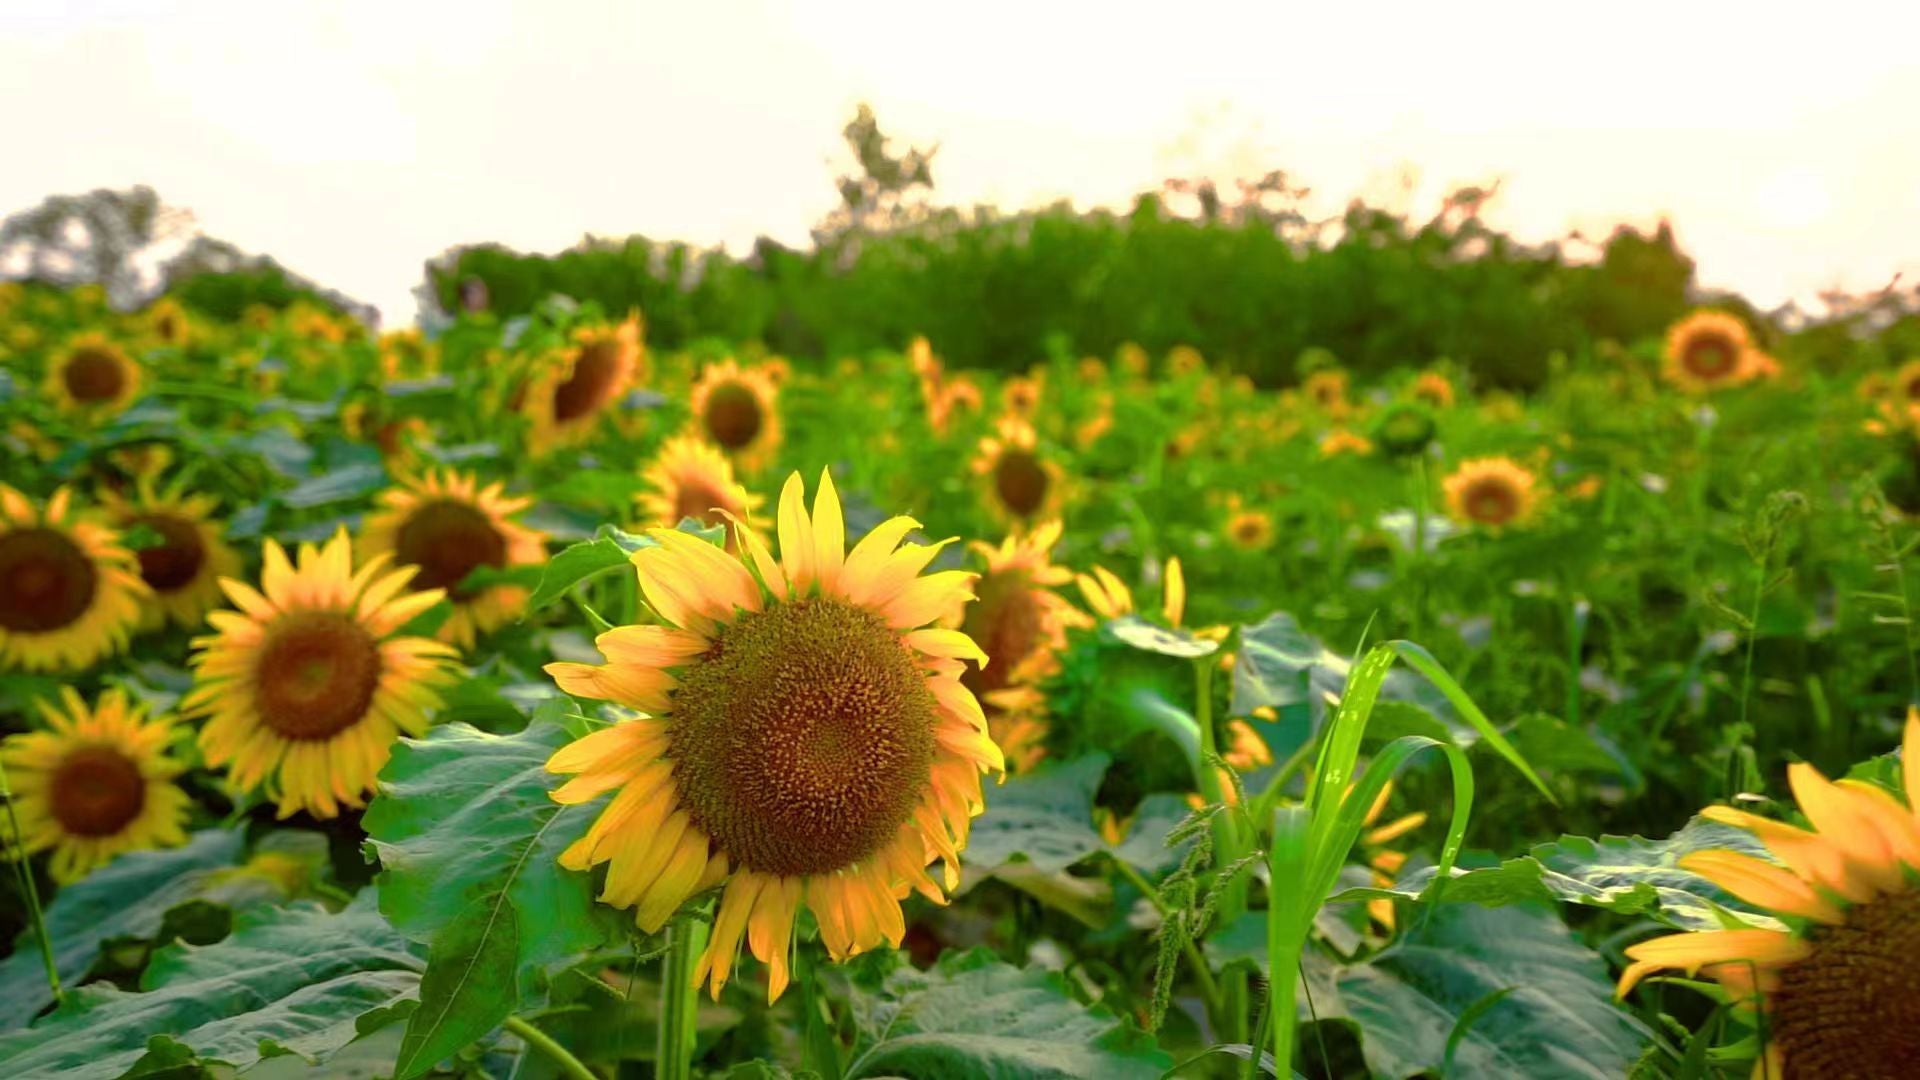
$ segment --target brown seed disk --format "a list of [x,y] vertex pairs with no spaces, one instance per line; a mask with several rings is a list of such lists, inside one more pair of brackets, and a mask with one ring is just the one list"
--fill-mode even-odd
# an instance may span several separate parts
[[91,605],[98,582],[98,572],[84,551],[64,533],[48,528],[27,528],[0,535],[0,628],[20,633],[45,633],[61,629],[76,622]]
[[1030,452],[1010,448],[1002,453],[995,465],[993,477],[996,492],[1003,504],[1017,517],[1030,517],[1044,505],[1051,480],[1042,464]]
[[459,587],[472,571],[480,567],[502,567],[506,564],[507,541],[483,512],[467,503],[449,500],[435,500],[416,507],[396,532],[396,562],[421,568],[410,584],[417,590],[443,588],[455,600],[470,599],[472,592]]
[[716,442],[730,450],[738,450],[750,445],[760,432],[764,422],[759,401],[749,387],[736,382],[727,382],[714,387],[708,397],[705,417],[707,428]]
[[616,341],[596,340],[580,346],[572,372],[553,392],[553,417],[562,422],[579,419],[607,404],[619,390],[618,381],[621,369],[620,356],[621,345]]
[[112,836],[137,818],[144,806],[146,795],[145,781],[136,763],[118,751],[109,747],[87,746],[69,752],[54,772],[49,789],[50,812],[66,834],[87,837]]
[[203,566],[207,553],[198,527],[187,519],[170,514],[145,514],[134,519],[133,524],[145,526],[159,535],[162,541],[159,545],[142,549],[136,553],[143,578],[155,591],[165,593],[174,591],[192,582]]
[[61,371],[61,377],[68,393],[77,401],[90,404],[112,400],[124,391],[126,383],[125,373],[118,358],[104,350],[88,347],[81,349],[69,358]]
[[334,612],[297,612],[280,617],[268,627],[255,672],[257,708],[265,724],[281,736],[294,741],[321,741],[353,726],[366,716],[378,686],[382,665],[378,643],[350,615]]
[[1915,889],[1850,908],[1844,925],[1810,929],[1812,955],[1780,971],[1781,986],[1767,1000],[1768,1035],[1783,1052],[1786,1080],[1805,1078],[1888,1078],[1912,1076],[1920,1062],[1920,965],[1920,891]]

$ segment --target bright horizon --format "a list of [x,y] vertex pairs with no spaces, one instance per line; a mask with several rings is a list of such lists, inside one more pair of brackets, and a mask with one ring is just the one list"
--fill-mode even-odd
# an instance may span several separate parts
[[[1844,1],[1821,6],[1818,21],[1792,24],[1741,5],[1627,3],[1611,8],[1607,25],[1573,25],[1531,3],[1357,4],[1292,14],[1260,2],[1138,7],[987,2],[941,9],[863,2],[681,6],[476,0],[450,5],[17,0],[0,10],[0,90],[27,107],[10,116],[0,214],[31,207],[49,194],[150,183],[169,204],[193,209],[203,230],[379,308],[389,326],[411,321],[422,262],[452,245],[495,241],[528,251],[559,251],[589,234],[680,240],[742,252],[759,234],[797,245],[836,201],[831,178],[846,163],[838,128],[866,100],[899,146],[938,144],[936,200],[1018,209],[1066,197],[1079,206],[1122,206],[1171,175],[1254,176],[1278,167],[1315,191],[1311,209],[1330,215],[1355,194],[1429,214],[1446,189],[1502,183],[1486,219],[1529,243],[1671,218],[1704,286],[1733,289],[1768,307],[1834,287],[1867,292],[1920,269],[1920,66],[1908,61],[1920,10]],[[1419,178],[1409,199],[1396,194],[1407,167]]]

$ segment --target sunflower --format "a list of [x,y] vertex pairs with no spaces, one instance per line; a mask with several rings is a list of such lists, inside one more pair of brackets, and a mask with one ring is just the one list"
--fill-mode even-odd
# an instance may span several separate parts
[[1537,510],[1540,499],[1535,474],[1510,458],[1502,456],[1473,459],[1463,462],[1442,482],[1449,511],[1457,521],[1496,530],[1511,525],[1524,524]]
[[1221,533],[1229,544],[1241,551],[1254,552],[1263,550],[1270,546],[1275,536],[1275,525],[1272,514],[1245,506],[1239,495],[1235,493],[1229,496],[1226,517]]
[[126,408],[138,395],[142,379],[141,369],[118,344],[100,332],[89,332],[74,337],[52,365],[46,380],[47,393],[63,411],[96,418],[111,416]]
[[[1091,574],[1076,574],[1076,585],[1089,608],[1102,619],[1113,620],[1134,612],[1134,601],[1130,589],[1114,574],[1096,564]],[[1183,621],[1186,597],[1184,575],[1178,557],[1167,560],[1163,582],[1162,613],[1171,626],[1178,628]]]
[[[748,492],[735,478],[732,464],[718,448],[694,435],[678,435],[667,440],[641,474],[649,488],[636,499],[645,526],[671,528],[689,517],[709,527],[723,527],[730,521],[745,521],[765,502],[761,496]],[[729,534],[729,550],[733,549]]]
[[1743,382],[1751,375],[1753,347],[1747,327],[1738,319],[1725,313],[1701,310],[1691,313],[1669,329],[1665,342],[1663,372],[1668,381],[1684,391],[1704,392]]
[[741,366],[732,358],[704,367],[690,394],[695,430],[717,445],[744,469],[752,470],[766,464],[782,439],[778,410],[778,388],[762,369]]
[[1349,409],[1348,397],[1349,377],[1345,371],[1335,368],[1324,368],[1311,373],[1303,380],[1302,391],[1306,399],[1319,409],[1336,418],[1345,415]]
[[966,667],[961,682],[985,704],[990,731],[1016,773],[1030,768],[1044,752],[1042,742],[1047,730],[1046,698],[1034,685],[1059,669],[1058,652],[1065,647],[1068,628],[1087,624],[1087,618],[1054,590],[1073,581],[1072,572],[1051,562],[1050,553],[1063,532],[1060,521],[1045,523],[1026,535],[1010,535],[997,547],[976,541],[971,547],[987,566],[974,588],[977,602],[954,610],[945,621],[978,643],[992,663]]
[[[577,776],[552,793],[557,802],[583,803],[618,790],[583,838],[560,856],[561,865],[581,871],[610,862],[601,899],[616,907],[632,907],[642,930],[657,932],[689,896],[724,884],[708,946],[695,971],[719,994],[743,941],[770,969],[769,1001],[785,990],[792,925],[802,904],[812,911],[830,955],[837,960],[904,937],[900,900],[912,889],[939,903],[958,885],[958,855],[983,804],[979,774],[1005,768],[977,701],[961,682],[962,661],[985,656],[963,632],[926,627],[969,593],[974,574],[953,570],[919,576],[944,544],[896,546],[918,523],[901,516],[883,522],[847,553],[839,498],[824,471],[809,518],[798,474],[788,480],[777,511],[779,560],[747,529],[736,531],[743,557],[674,530],[651,529],[656,544],[632,556],[641,590],[663,624],[618,627],[598,637],[607,665],[556,663],[546,669],[570,695],[617,702],[645,714],[602,729],[556,752],[547,769]],[[936,857],[945,861],[944,889],[926,871]]]
[[[1407,834],[1421,828],[1428,820],[1428,814],[1422,810],[1407,814],[1382,825],[1375,825],[1384,812],[1393,793],[1393,784],[1390,780],[1382,789],[1363,820],[1363,829],[1359,843],[1376,887],[1389,889],[1407,860],[1408,854],[1388,846]],[[1368,901],[1367,910],[1374,921],[1390,932],[1395,926],[1395,906],[1392,900],[1381,898]]]
[[163,296],[150,305],[141,318],[155,339],[165,345],[179,347],[188,345],[191,335],[191,325],[186,311],[177,300],[169,296]]
[[1901,408],[1920,404],[1920,358],[1904,363],[1893,375],[1890,383],[1883,377],[1871,377],[1862,380],[1862,393],[1876,396],[1888,392]]
[[19,492],[0,484],[0,668],[76,672],[125,647],[141,616],[141,603],[149,596],[134,554],[125,548],[115,530],[79,516],[66,489],[58,490],[42,510]]
[[1323,458],[1332,458],[1345,455],[1364,456],[1372,452],[1374,448],[1373,442],[1365,436],[1344,427],[1336,427],[1329,430],[1321,439],[1318,445],[1318,453]]
[[1042,373],[1036,372],[1029,375],[1009,379],[1002,388],[1001,399],[1004,413],[1030,420],[1038,410],[1044,390],[1044,378]]
[[1038,520],[1057,516],[1063,501],[1064,473],[1058,465],[1040,455],[1036,431],[1028,422],[1010,414],[996,424],[996,434],[982,439],[971,467],[981,481],[981,497],[986,507],[996,519],[1013,522]]
[[454,611],[438,630],[437,638],[462,649],[471,649],[479,635],[498,629],[522,611],[528,594],[523,586],[498,583],[469,590],[461,584],[479,567],[506,568],[545,562],[547,553],[544,534],[511,520],[532,503],[528,498],[506,496],[500,483],[482,486],[476,476],[449,470],[408,479],[380,494],[379,508],[365,519],[357,545],[362,560],[387,555],[397,565],[418,568],[408,588],[444,592]]
[[140,527],[154,534],[155,542],[135,552],[141,577],[152,593],[144,605],[141,629],[152,630],[168,621],[187,629],[199,628],[206,613],[221,602],[219,579],[239,573],[240,558],[222,539],[222,530],[214,515],[217,501],[207,494],[186,495],[178,483],[156,493],[149,473],[139,479],[131,498],[110,492],[101,493],[107,518],[123,533]]
[[571,346],[551,354],[539,363],[538,370],[518,393],[519,407],[531,422],[530,444],[538,453],[588,437],[604,414],[641,374],[644,357],[641,317],[635,312],[619,325],[581,327],[574,330]]
[[398,635],[400,628],[443,598],[440,589],[406,592],[414,568],[392,569],[389,556],[376,556],[354,572],[349,538],[343,528],[322,547],[301,544],[296,564],[275,540],[266,540],[260,590],[232,578],[220,583],[240,611],[215,611],[207,617],[215,632],[196,639],[195,685],[182,702],[183,713],[209,717],[199,736],[199,747],[210,767],[229,767],[231,784],[244,792],[263,788],[283,819],[302,809],[322,819],[364,804],[398,734],[421,735],[428,726],[427,710],[438,707],[437,685],[448,677],[454,650],[428,638]]
[[59,883],[73,882],[126,851],[184,844],[189,799],[173,781],[185,767],[168,755],[173,730],[170,724],[150,717],[120,689],[106,690],[92,709],[70,686],[61,688],[61,707],[42,699],[39,703],[48,729],[8,736],[0,753],[11,781],[23,855],[52,848],[50,872]]
[[1426,371],[1417,376],[1410,387],[1411,397],[1435,409],[1445,409],[1453,407],[1456,400],[1456,391],[1451,381],[1442,373],[1435,371]]
[[[1730,850],[1697,851],[1678,864],[1776,917],[1738,917],[1726,928],[1669,935],[1633,945],[1618,989],[1622,997],[1649,973],[1670,969],[1712,974],[1740,1006],[1760,1011],[1766,1052],[1754,1069],[1755,1077],[1890,1077],[1911,1075],[1920,1054],[1920,998],[1912,965],[1920,942],[1920,811],[1874,784],[1854,780],[1830,781],[1811,765],[1789,765],[1788,782],[1810,828],[1797,827],[1725,806],[1702,811],[1709,820],[1750,830],[1778,862]],[[1904,734],[1902,780],[1910,802],[1920,790],[1920,712],[1910,711]]]

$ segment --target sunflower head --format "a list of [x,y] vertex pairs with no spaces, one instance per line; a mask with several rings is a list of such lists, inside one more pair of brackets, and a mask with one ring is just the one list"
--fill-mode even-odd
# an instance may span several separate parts
[[1227,515],[1222,527],[1222,534],[1229,544],[1239,550],[1249,552],[1265,550],[1273,541],[1276,529],[1273,517],[1270,513],[1245,506],[1236,494],[1229,502]]
[[[1121,579],[1103,567],[1096,565],[1090,574],[1076,574],[1076,585],[1089,609],[1102,620],[1113,620],[1134,613],[1134,601],[1131,591]],[[1180,627],[1184,617],[1186,593],[1183,571],[1178,557],[1167,560],[1163,577],[1162,614],[1168,624],[1176,628]]]
[[778,446],[781,438],[778,410],[778,386],[763,369],[743,367],[732,358],[704,367],[691,392],[691,408],[694,419],[694,432],[720,448],[744,468],[756,468],[766,463]]
[[730,521],[746,521],[765,499],[749,492],[736,480],[732,463],[720,449],[695,435],[680,435],[668,439],[641,474],[649,488],[638,497],[638,509],[648,527],[671,527],[690,517],[710,527],[726,525]]
[[344,529],[322,547],[302,544],[295,561],[273,539],[265,542],[260,589],[230,578],[220,582],[239,611],[216,611],[207,616],[214,633],[195,639],[195,686],[182,702],[183,712],[208,717],[198,740],[208,765],[229,768],[231,785],[242,791],[261,790],[277,802],[281,818],[303,809],[323,819],[362,805],[399,734],[423,735],[454,655],[450,646],[399,632],[405,625],[444,597],[439,589],[407,591],[415,568],[392,570],[390,554],[375,555],[356,572]]
[[1508,457],[1487,457],[1464,461],[1442,482],[1449,512],[1457,521],[1494,530],[1525,524],[1536,512],[1541,498],[1535,473]]
[[1693,392],[1704,392],[1740,383],[1751,377],[1753,348],[1747,326],[1734,316],[1719,311],[1694,311],[1670,328],[1665,343],[1663,371],[1669,382],[1682,389]]
[[126,408],[138,395],[142,380],[141,369],[122,347],[102,333],[90,332],[75,336],[56,357],[47,376],[46,387],[48,394],[64,412],[96,418],[111,416]]
[[1017,684],[1031,684],[1058,669],[1058,651],[1064,647],[1068,628],[1086,623],[1085,617],[1055,591],[1073,580],[1072,572],[1051,562],[1050,553],[1063,531],[1060,521],[1046,522],[1028,533],[1010,535],[998,546],[975,542],[971,549],[985,561],[986,569],[974,586],[976,601],[949,619],[982,648],[992,663],[967,669],[961,678],[965,686],[984,697]]
[[1861,392],[1863,396],[1877,397],[1888,394],[1900,408],[1920,404],[1920,358],[1907,362],[1894,372],[1890,380],[1883,376],[1863,378],[1861,382]]
[[1447,376],[1437,371],[1427,371],[1417,375],[1410,388],[1410,394],[1417,401],[1421,402],[1434,409],[1447,409],[1452,407],[1456,400],[1456,392],[1452,382]]
[[0,750],[13,791],[24,853],[52,850],[51,872],[57,882],[72,882],[126,851],[182,844],[189,800],[173,781],[184,767],[169,756],[174,731],[168,723],[149,717],[144,707],[118,689],[106,690],[91,708],[71,687],[64,687],[58,704],[39,702],[47,726],[42,730],[8,736]]
[[406,479],[379,496],[379,508],[366,519],[357,545],[362,560],[388,555],[396,566],[417,568],[409,589],[444,591],[454,610],[438,631],[439,640],[470,649],[480,635],[494,631],[517,615],[524,606],[528,590],[513,583],[468,587],[465,580],[480,567],[502,569],[544,562],[546,554],[545,534],[517,523],[515,517],[530,505],[531,499],[507,496],[499,483],[483,485],[476,476],[449,470]]
[[642,324],[637,312],[616,326],[588,326],[576,328],[568,345],[539,361],[535,374],[517,390],[518,406],[531,422],[530,444],[537,452],[583,440],[642,374],[644,351],[641,340]]
[[1002,387],[1001,398],[1003,409],[1006,414],[1031,419],[1038,411],[1044,389],[1044,378],[1037,372],[1029,375],[1009,379]]
[[1387,455],[1397,458],[1412,458],[1424,453],[1432,443],[1437,431],[1433,414],[1427,406],[1417,402],[1401,402],[1388,407],[1381,415],[1374,427],[1374,438]]
[[214,498],[204,494],[187,495],[178,484],[157,491],[150,476],[139,479],[131,495],[101,494],[106,516],[122,534],[144,532],[146,543],[135,550],[140,576],[151,592],[145,601],[142,629],[153,629],[169,621],[188,630],[200,626],[206,613],[221,601],[219,579],[239,572],[240,558],[224,541]]
[[1365,436],[1344,426],[1337,426],[1328,430],[1318,443],[1319,456],[1328,459],[1343,456],[1365,456],[1373,451],[1374,443]]
[[996,519],[1009,522],[1023,522],[1057,516],[1062,502],[1064,473],[1058,465],[1042,455],[1034,427],[1022,418],[1008,414],[998,422],[995,434],[981,440],[971,468],[980,479],[983,504]]
[[1167,355],[1167,369],[1171,376],[1178,377],[1204,371],[1206,367],[1205,358],[1198,349],[1189,345],[1181,344],[1171,348]]
[[112,529],[78,514],[66,489],[59,491],[41,508],[19,492],[0,485],[0,668],[76,672],[125,647],[141,615],[141,603],[150,595],[135,558]]
[[[602,899],[617,907],[636,907],[636,921],[651,933],[694,893],[724,885],[710,943],[697,968],[718,995],[743,940],[771,968],[770,999],[784,990],[793,922],[801,904],[812,910],[829,953],[837,959],[904,937],[900,898],[913,889],[940,901],[957,883],[958,853],[982,801],[979,776],[1005,768],[978,703],[960,680],[964,660],[985,660],[977,646],[958,630],[926,628],[968,595],[974,575],[954,570],[920,576],[942,545],[900,544],[918,523],[899,517],[879,525],[848,552],[839,498],[824,473],[809,516],[797,474],[787,482],[778,510],[778,559],[748,529],[736,529],[739,556],[674,529],[650,530],[654,544],[632,556],[640,588],[659,624],[617,627],[597,639],[607,664],[552,663],[547,669],[568,694],[616,702],[641,712],[557,751],[547,768],[575,777],[553,793],[557,801],[578,804],[617,791],[583,838],[560,857],[577,870],[609,862]],[[926,872],[935,859],[945,860],[944,888]]]
[[[1659,937],[1630,947],[1618,991],[1623,996],[1647,974],[1670,969],[1713,975],[1736,1001],[1764,1015],[1765,1058],[1754,1074],[1787,1077],[1888,1077],[1909,1075],[1920,1056],[1920,977],[1913,964],[1920,942],[1920,815],[1907,803],[1867,781],[1830,781],[1809,764],[1790,765],[1788,780],[1809,829],[1725,807],[1708,808],[1707,819],[1750,830],[1777,862],[1733,850],[1698,851],[1679,863],[1775,918],[1745,917],[1742,925]],[[1909,800],[1920,787],[1920,710],[1909,710],[1902,755],[1903,784]]]
[[172,296],[163,296],[152,303],[143,315],[143,321],[153,337],[165,345],[176,347],[185,346],[190,341],[191,326],[186,309]]
[[1314,406],[1334,416],[1344,415],[1348,408],[1349,375],[1340,368],[1321,368],[1308,374],[1302,382],[1301,389],[1304,398]]

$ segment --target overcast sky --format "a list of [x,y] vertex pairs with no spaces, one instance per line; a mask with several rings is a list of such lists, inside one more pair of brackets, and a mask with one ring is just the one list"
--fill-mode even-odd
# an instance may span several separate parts
[[1920,4],[1832,0],[1780,17],[1761,4],[1420,2],[1054,3],[1046,0],[595,3],[548,0],[325,2],[318,0],[5,0],[0,5],[0,213],[32,205],[46,194],[148,183],[219,236],[380,307],[390,323],[410,320],[422,261],[453,244],[491,240],[543,252],[568,246],[590,231],[745,246],[759,233],[796,243],[833,204],[839,128],[858,101],[872,102],[886,130],[914,143],[940,143],[935,173],[943,199],[1018,207],[1067,195],[1080,204],[1119,204],[1170,174],[1250,175],[1283,167],[1335,209],[1354,193],[1391,194],[1409,167],[1418,178],[1416,210],[1457,183],[1504,183],[1490,218],[1530,240],[1672,216],[1707,285],[1734,287],[1766,305],[1835,285],[1867,290],[1920,266]]

